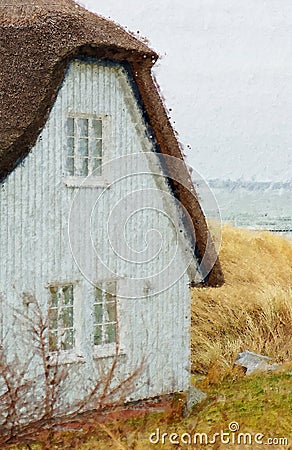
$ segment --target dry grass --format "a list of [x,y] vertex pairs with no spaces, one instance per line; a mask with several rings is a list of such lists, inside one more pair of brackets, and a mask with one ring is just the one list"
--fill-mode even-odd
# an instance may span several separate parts
[[292,250],[291,241],[280,236],[276,236],[268,232],[254,232],[229,226],[224,226],[222,232],[222,245],[220,256],[225,278],[225,284],[220,288],[215,289],[205,288],[194,289],[192,299],[192,370],[204,373],[209,372],[212,367],[216,367],[216,372],[230,368],[239,352],[246,349],[265,354],[279,362],[292,360]]

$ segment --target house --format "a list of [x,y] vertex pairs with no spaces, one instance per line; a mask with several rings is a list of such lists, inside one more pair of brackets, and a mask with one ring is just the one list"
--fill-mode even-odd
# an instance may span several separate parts
[[189,383],[190,323],[190,284],[203,283],[208,286],[222,285],[223,275],[209,235],[208,229],[179,146],[151,72],[158,55],[142,42],[115,24],[97,16],[69,0],[55,2],[10,0],[1,8],[0,123],[0,248],[1,340],[9,361],[25,365],[25,377],[33,383],[43,361],[28,334],[28,324],[36,304],[45,318],[49,365],[67,366],[70,385],[66,399],[68,405],[81,400],[99,378],[109,369],[113,389],[130,378],[134,381],[126,395],[127,400],[145,399],[187,389]]

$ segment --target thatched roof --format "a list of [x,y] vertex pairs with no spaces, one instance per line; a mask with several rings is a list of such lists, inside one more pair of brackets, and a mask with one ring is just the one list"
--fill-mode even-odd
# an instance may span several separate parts
[[[117,25],[86,10],[70,0],[4,0],[0,7],[0,181],[4,179],[25,157],[34,145],[47,119],[65,75],[69,61],[80,55],[91,56],[101,59],[109,59],[130,63],[139,92],[145,113],[154,132],[158,148],[163,153],[183,159],[181,151],[151,73],[151,68],[157,58],[157,54],[142,42]],[[192,217],[196,232],[197,246],[196,250],[200,259],[204,253],[208,234],[206,222],[198,202],[188,190],[193,190],[186,167],[185,176],[189,184],[189,189],[174,185],[173,189],[176,196],[184,205]],[[207,281],[211,285],[223,284],[223,277],[218,259]],[[174,167],[169,167],[169,173],[173,171]]]

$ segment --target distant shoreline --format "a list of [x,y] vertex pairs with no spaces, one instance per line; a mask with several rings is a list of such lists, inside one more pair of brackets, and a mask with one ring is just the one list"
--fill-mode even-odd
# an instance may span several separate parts
[[249,230],[257,232],[263,232],[267,231],[272,233],[275,234],[284,235],[285,237],[292,238],[292,229],[271,229],[263,227],[257,226],[245,225],[241,225],[237,224],[232,221],[228,220],[222,220],[223,224],[229,224],[237,228],[240,228]]
[[236,180],[238,181],[229,180],[211,179],[206,181],[211,188],[226,189],[231,189],[229,190],[238,189],[245,189],[253,191],[258,190],[278,190],[283,189],[292,191],[292,181],[278,182],[262,182],[246,181]]
[[257,231],[266,230],[276,234],[292,237],[292,181],[278,182],[263,182],[245,181],[239,180],[235,181],[229,180],[211,179],[206,182],[194,179],[194,184],[196,188],[201,205],[207,218],[212,219],[221,219],[223,223],[229,223],[236,227],[251,229]]

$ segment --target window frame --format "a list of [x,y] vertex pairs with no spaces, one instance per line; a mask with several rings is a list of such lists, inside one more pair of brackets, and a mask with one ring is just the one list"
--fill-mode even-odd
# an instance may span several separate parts
[[[48,339],[50,334],[49,315],[49,308],[51,304],[51,295],[50,288],[55,287],[61,287],[71,285],[73,288],[73,320],[74,348],[65,350],[49,350],[50,364],[54,365],[63,364],[72,364],[79,363],[83,364],[87,361],[85,356],[89,349],[88,344],[90,341],[90,353],[92,358],[96,359],[121,356],[126,354],[125,346],[121,339],[121,332],[120,319],[122,315],[122,305],[118,294],[119,290],[119,279],[115,279],[111,278],[92,284],[89,290],[84,290],[84,283],[80,280],[74,281],[70,280],[66,281],[53,281],[46,285],[48,296],[47,305],[48,319]],[[94,313],[95,315],[94,306],[97,302],[95,300],[95,291],[97,287],[102,286],[107,282],[111,283],[115,282],[115,288],[116,328],[116,338],[115,342],[96,345],[94,343]],[[83,303],[84,295],[88,295],[91,300],[88,306],[87,313],[92,316],[88,318],[91,322],[89,334],[84,335],[83,323],[84,317],[84,312]],[[49,347],[49,339],[48,341],[48,349]]]
[[[120,323],[121,311],[120,300],[118,296],[119,280],[117,279],[107,279],[94,283],[92,291],[93,295],[92,310],[92,336],[93,356],[95,359],[107,357],[112,357],[121,355],[125,353],[125,348],[121,341]],[[95,326],[98,325],[95,321],[95,306],[102,303],[96,301],[96,290],[105,287],[103,286],[108,283],[115,283],[115,295],[113,296],[115,305],[116,319],[115,323],[116,329],[116,338],[114,342],[97,344],[94,343]],[[103,296],[106,296],[106,291],[101,290]],[[102,304],[106,304],[106,301],[103,301]],[[106,323],[102,322],[102,325],[106,325]]]
[[[75,347],[74,324],[74,289],[72,284],[65,284],[63,285],[54,285],[49,287],[50,295],[50,302],[48,308],[49,345],[49,350],[51,353],[63,351],[72,351]],[[62,336],[69,331],[70,334],[69,348],[61,348],[64,344],[65,338],[63,341]],[[52,336],[55,336],[54,341],[54,348],[51,347],[51,340]],[[65,326],[64,322],[65,313],[66,315],[66,321],[69,321]],[[54,296],[56,300],[54,304]],[[62,293],[59,295],[59,290]],[[66,296],[68,301],[66,303]],[[69,314],[67,318],[67,313]]]
[[[67,364],[79,362],[84,363],[85,361],[80,347],[81,341],[80,336],[80,331],[76,325],[76,317],[78,317],[78,309],[79,301],[81,297],[80,292],[81,287],[78,281],[67,280],[69,281],[60,282],[58,281],[49,283],[46,287],[48,291],[47,313],[48,329],[48,346],[50,359],[52,364]],[[50,350],[49,342],[51,327],[50,329],[50,325],[49,312],[51,308],[51,288],[61,288],[68,286],[72,286],[73,292],[73,301],[72,305],[73,309],[73,340],[74,346],[70,349],[64,349]]]
[[[110,185],[110,179],[109,164],[107,164],[110,159],[109,150],[110,146],[111,124],[111,118],[109,114],[95,114],[83,112],[69,111],[66,116],[64,125],[65,141],[64,149],[63,168],[64,177],[63,180],[67,187],[105,187]],[[67,157],[71,158],[68,154],[68,139],[71,138],[80,140],[80,136],[68,136],[67,127],[67,121],[68,117],[74,120],[83,119],[94,120],[101,120],[102,124],[102,135],[101,140],[102,144],[101,165],[103,169],[101,175],[88,175],[84,176],[80,175],[69,175],[67,167]],[[72,158],[74,161],[76,157],[75,153]],[[90,139],[88,136],[86,139]],[[88,162],[90,159],[88,156]]]

